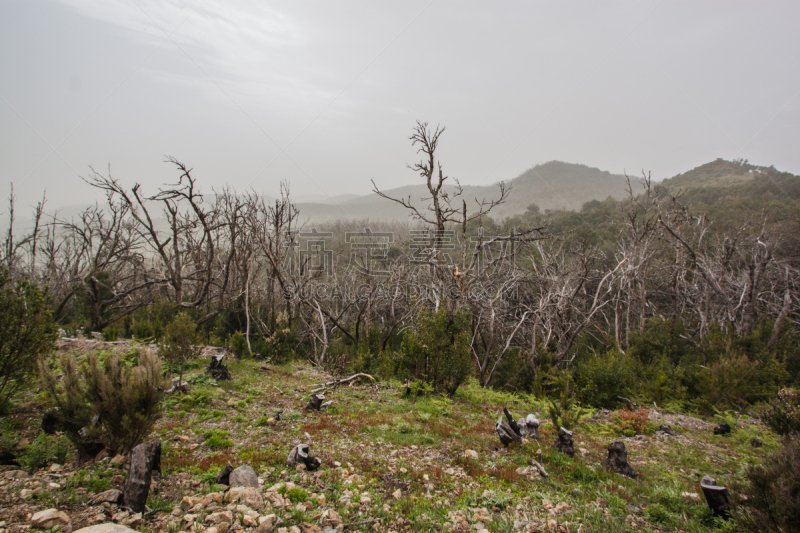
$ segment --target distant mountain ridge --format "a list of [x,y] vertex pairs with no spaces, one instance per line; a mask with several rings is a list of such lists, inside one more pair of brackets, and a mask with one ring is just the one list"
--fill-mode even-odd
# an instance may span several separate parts
[[[496,220],[524,213],[530,204],[537,204],[541,210],[580,210],[584,203],[610,197],[621,199],[627,195],[627,178],[623,175],[615,174],[585,165],[552,161],[532,167],[507,183],[512,188],[506,202],[493,210],[491,216]],[[800,201],[800,177],[774,168],[753,165],[743,160],[729,161],[719,158],[656,184],[674,193],[682,191],[681,202],[713,204],[733,200],[773,200],[788,202]],[[409,211],[398,204],[371,193],[364,195],[345,194],[327,198],[322,195],[292,195],[302,201],[296,203],[302,220],[309,223],[329,222],[341,219],[370,220],[409,220]],[[395,198],[411,198],[412,203],[423,210],[429,193],[423,183],[380,190]],[[498,194],[498,185],[477,186],[463,185],[463,198],[473,210],[476,199],[496,199]],[[75,217],[88,206],[69,205],[58,208],[59,218],[65,221]],[[19,213],[14,233],[27,231],[32,226],[32,221],[27,213]],[[641,178],[630,177],[634,195],[640,191]],[[6,228],[8,220],[0,220],[0,228]],[[375,180],[380,187],[387,180]],[[451,185],[446,188],[452,192],[455,188]],[[48,215],[56,209],[47,209]]]
[[[533,167],[506,183],[511,189],[506,202],[492,210],[492,218],[500,219],[525,212],[528,206],[535,203],[543,210],[579,210],[584,203],[593,200],[603,200],[610,196],[619,199],[627,194],[627,177],[584,165],[553,161]],[[301,215],[312,221],[331,220],[345,216],[349,218],[378,220],[399,219],[406,220],[409,210],[374,193],[337,202],[323,203],[298,203]],[[390,189],[380,189],[387,195],[396,198],[410,199],[411,204],[423,209],[426,203],[423,199],[429,196],[426,186],[422,183]],[[483,186],[463,185],[463,197],[470,209],[475,207],[475,199],[498,199],[499,191],[497,184]],[[446,185],[446,190],[452,192],[456,188],[452,185]],[[638,182],[640,178],[632,178],[632,182]],[[376,180],[380,188],[382,182]]]

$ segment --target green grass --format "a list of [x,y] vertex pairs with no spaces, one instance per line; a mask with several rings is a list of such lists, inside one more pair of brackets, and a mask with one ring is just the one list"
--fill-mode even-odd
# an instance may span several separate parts
[[203,435],[206,445],[213,449],[226,448],[233,446],[232,440],[225,438],[231,433],[228,431],[215,429],[213,430],[206,431]]

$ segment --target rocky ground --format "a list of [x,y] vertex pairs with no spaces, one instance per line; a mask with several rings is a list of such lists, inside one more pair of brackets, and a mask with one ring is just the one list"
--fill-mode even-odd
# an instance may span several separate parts
[[[188,372],[190,391],[167,396],[163,414],[150,438],[162,440],[162,472],[153,479],[146,513],[133,514],[116,503],[127,474],[128,457],[100,455],[91,462],[79,463],[71,452],[61,464],[48,464],[29,472],[17,466],[0,466],[0,533],[14,533],[31,529],[76,529],[112,521],[143,532],[208,532],[306,533],[330,530],[398,532],[405,531],[500,532],[563,531],[700,531],[736,528],[712,518],[698,483],[707,474],[723,485],[742,480],[744,469],[777,447],[776,439],[759,423],[729,413],[734,431],[726,436],[712,434],[716,423],[652,408],[635,431],[619,412],[590,412],[573,430],[576,455],[571,458],[551,448],[558,430],[547,420],[543,404],[532,397],[482,390],[473,382],[461,387],[455,397],[405,397],[399,383],[374,383],[366,378],[323,391],[332,404],[321,411],[304,412],[313,390],[335,378],[301,363],[279,366],[244,360],[228,364],[233,380],[217,382],[207,377],[201,365]],[[16,452],[21,456],[38,435],[45,398],[35,390],[17,400],[15,410],[2,418],[0,429],[15,442]],[[532,413],[539,418],[541,442],[531,440],[504,450],[495,432],[495,423],[505,405],[517,418]],[[632,479],[610,471],[602,465],[609,443],[621,439],[638,478]],[[227,463],[254,469],[246,486],[216,485],[216,476]],[[286,462],[290,450],[301,442],[323,463],[317,471],[307,472],[302,464],[290,469]],[[63,348],[83,352],[100,347],[84,343]],[[543,478],[531,461],[540,462],[550,477]],[[668,424],[678,435],[672,436],[657,429]],[[128,350],[126,345],[105,345],[105,349]],[[751,445],[754,437],[760,439],[761,447]]]

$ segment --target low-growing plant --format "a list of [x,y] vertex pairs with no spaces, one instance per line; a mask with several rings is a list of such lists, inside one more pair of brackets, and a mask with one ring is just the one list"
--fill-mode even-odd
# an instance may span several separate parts
[[224,430],[215,429],[207,431],[203,435],[207,445],[211,448],[217,449],[220,448],[225,448],[233,446],[233,442],[229,439],[226,438],[230,433]]
[[309,498],[308,494],[303,488],[299,487],[295,487],[284,491],[285,496],[294,504],[307,501]]
[[42,467],[48,464],[54,463],[63,464],[67,457],[69,449],[68,440],[64,437],[54,436],[50,436],[42,432],[25,448],[24,451],[17,459],[20,464],[30,470],[34,470]]
[[649,413],[645,408],[640,408],[635,411],[626,408],[614,412],[612,423],[618,435],[621,436],[629,437],[651,433],[649,421]]

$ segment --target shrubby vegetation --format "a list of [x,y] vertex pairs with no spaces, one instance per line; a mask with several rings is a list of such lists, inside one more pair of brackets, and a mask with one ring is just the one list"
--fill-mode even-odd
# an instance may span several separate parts
[[40,362],[40,373],[50,401],[56,408],[55,413],[61,427],[81,455],[91,457],[104,448],[112,452],[126,453],[144,440],[161,414],[164,381],[161,361],[151,350],[143,350],[135,356],[137,360],[132,364],[127,363],[117,354],[110,354],[102,358],[96,353],[88,353],[80,364],[73,355],[66,356],[60,361],[59,369],[63,376],[60,380],[46,362]]
[[27,385],[36,373],[35,359],[52,351],[56,337],[56,333],[47,304],[47,289],[41,290],[32,282],[23,278],[15,281],[7,270],[0,269],[0,412],[3,412],[10,397],[23,386]]

